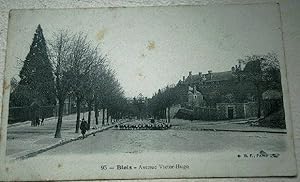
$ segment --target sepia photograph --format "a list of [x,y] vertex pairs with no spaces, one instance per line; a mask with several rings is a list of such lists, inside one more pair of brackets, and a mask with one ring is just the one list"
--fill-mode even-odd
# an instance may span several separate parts
[[5,143],[1,143],[1,150],[6,155],[0,160],[5,163],[0,180],[19,181],[98,179],[130,179],[230,177],[279,176],[295,176],[297,172],[294,151],[285,65],[285,57],[282,35],[280,7],[278,3],[261,3],[261,4],[194,6],[75,9],[10,10],[8,38],[6,57],[2,121],[2,136],[6,137]]

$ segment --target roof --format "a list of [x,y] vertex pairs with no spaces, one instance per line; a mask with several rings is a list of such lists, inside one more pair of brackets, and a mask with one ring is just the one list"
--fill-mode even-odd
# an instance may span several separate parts
[[231,71],[227,71],[223,72],[214,72],[210,73],[211,75],[211,79],[209,79],[209,73],[205,74],[203,74],[200,76],[199,74],[188,76],[186,80],[187,81],[191,80],[196,81],[202,81],[200,80],[207,81],[219,81],[230,80],[234,77],[233,76]]
[[[227,71],[223,72],[220,72],[212,73],[211,72],[212,76],[211,80],[214,81],[229,80],[230,80],[234,77],[233,76],[231,71]],[[207,73],[206,75],[208,75]]]

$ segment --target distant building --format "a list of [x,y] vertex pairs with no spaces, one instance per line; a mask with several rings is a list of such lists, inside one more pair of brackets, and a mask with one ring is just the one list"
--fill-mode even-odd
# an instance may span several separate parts
[[239,80],[238,76],[238,72],[243,70],[242,69],[240,64],[239,66],[235,65],[237,66],[231,68],[231,71],[215,72],[211,71],[213,70],[207,70],[209,71],[205,74],[201,72],[198,72],[198,74],[192,74],[192,71],[190,71],[186,79],[184,75],[181,83],[187,85],[192,86],[196,85],[200,90],[204,89],[208,89],[212,88],[216,89],[220,88],[221,90],[223,86],[231,85],[235,83],[235,82]]
[[194,110],[196,119],[213,120],[243,118],[255,117],[257,114],[257,103],[253,101],[253,97],[256,93],[256,89],[252,82],[240,81],[238,72],[242,70],[241,64],[231,67],[231,71],[215,72],[211,70],[204,74],[200,71],[198,74],[194,74],[190,71],[187,77],[183,76],[183,78],[177,83],[187,91],[185,102],[180,105],[183,107],[188,108]]
[[[228,102],[226,96],[231,95],[236,96],[236,90],[240,89],[239,86],[240,86],[239,81],[239,76],[238,72],[242,70],[241,65],[237,66],[231,68],[231,71],[218,72],[214,72],[210,70],[205,74],[201,72],[197,74],[192,74],[192,71],[190,71],[187,77],[183,76],[183,79],[179,81],[178,85],[179,84],[187,88],[188,88],[188,95],[187,104],[192,106],[194,101],[191,96],[198,98],[199,97],[204,100],[199,102],[201,103],[195,105],[204,106],[216,106],[216,103],[221,102]],[[253,84],[249,84],[247,90],[253,93],[255,89]],[[241,97],[237,102],[243,102]],[[246,94],[244,97],[246,98]]]
[[205,101],[204,100],[203,94],[199,91],[197,89],[195,84],[193,87],[193,88],[189,86],[188,87],[188,102],[189,106],[194,107],[198,107],[202,106],[202,107],[206,105]]
[[191,71],[190,71],[188,76],[185,80],[185,77],[183,77],[183,82],[181,83],[186,84],[191,86],[193,85],[197,85],[198,87],[205,88],[209,87],[212,85],[224,84],[224,83],[232,81],[234,79],[234,75],[235,71],[231,71],[219,72],[213,73],[210,69],[207,74],[202,74],[204,73],[200,72],[197,74],[193,75]]

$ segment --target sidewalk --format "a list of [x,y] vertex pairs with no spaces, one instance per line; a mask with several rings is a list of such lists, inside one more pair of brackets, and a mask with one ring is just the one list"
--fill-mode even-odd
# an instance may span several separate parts
[[254,132],[275,133],[280,133],[284,134],[286,133],[286,129],[271,128],[265,127],[251,126],[249,125],[248,120],[244,120],[238,119],[240,120],[210,121],[193,121],[178,119],[172,119],[171,121],[172,127],[172,129],[182,129],[196,131],[220,131],[241,132]]
[[[6,153],[7,157],[11,159],[22,158],[22,156],[27,156],[36,152],[46,150],[50,147],[51,148],[79,139],[81,135],[79,130],[79,133],[75,133],[76,119],[76,114],[72,114],[63,117],[61,132],[62,138],[54,138],[56,127],[57,121],[57,117],[54,117],[45,119],[43,126],[33,127],[32,128],[30,120],[25,122],[11,125],[8,126],[7,131],[7,138]],[[92,113],[91,125],[91,129],[87,133],[87,135],[107,129],[112,127],[115,125],[111,124],[107,126],[101,126],[102,118],[103,117],[99,117],[99,126],[95,125],[94,113]],[[87,118],[87,113],[85,113],[85,118]]]

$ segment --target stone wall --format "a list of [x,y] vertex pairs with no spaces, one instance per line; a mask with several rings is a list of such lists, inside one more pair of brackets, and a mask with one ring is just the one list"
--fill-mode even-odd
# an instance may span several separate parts
[[256,117],[257,115],[258,110],[258,106],[256,102],[247,102],[249,103],[245,103],[245,118],[249,118]]
[[258,107],[256,102],[249,102],[247,103],[217,103],[216,105],[217,111],[217,115],[219,120],[227,119],[231,119],[228,115],[228,109],[230,106],[233,110],[233,115],[232,119],[245,118],[257,117],[257,107]]

